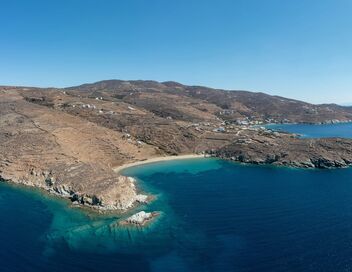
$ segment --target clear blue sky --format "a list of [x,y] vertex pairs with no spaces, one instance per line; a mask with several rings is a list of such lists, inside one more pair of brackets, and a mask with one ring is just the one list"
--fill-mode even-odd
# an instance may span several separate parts
[[326,102],[348,103],[352,101],[352,0],[346,0],[148,0],[21,0],[0,0],[0,85],[20,85],[64,87],[106,79],[152,79],[160,81],[172,80],[187,84],[233,89],[241,89],[265,92],[317,103]]

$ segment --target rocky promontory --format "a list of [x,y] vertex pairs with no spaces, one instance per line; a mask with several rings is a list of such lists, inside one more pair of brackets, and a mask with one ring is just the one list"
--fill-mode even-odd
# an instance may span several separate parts
[[211,150],[207,152],[211,156],[222,158],[245,163],[277,165],[304,168],[337,168],[346,167],[352,165],[352,139],[333,138],[315,139],[303,139],[284,134],[279,134],[275,136],[252,135],[249,139],[237,139],[230,144],[222,147],[216,150]]

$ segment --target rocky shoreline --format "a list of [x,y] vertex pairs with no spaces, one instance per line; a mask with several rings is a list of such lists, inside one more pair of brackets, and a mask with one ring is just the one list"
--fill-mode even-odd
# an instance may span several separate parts
[[279,137],[254,137],[247,141],[239,140],[232,143],[217,150],[211,150],[207,152],[208,156],[250,164],[265,165],[288,166],[298,168],[317,168],[321,169],[342,168],[352,166],[352,139],[331,138],[323,139],[304,139],[292,137],[281,133]]
[[133,177],[119,176],[119,180],[125,182],[129,188],[128,193],[125,187],[125,195],[113,203],[110,201],[106,201],[106,195],[101,197],[96,195],[90,195],[79,192],[64,184],[56,186],[54,182],[55,178],[52,176],[46,176],[46,172],[38,174],[46,183],[40,182],[35,183],[30,179],[24,179],[20,180],[12,179],[5,179],[0,175],[0,182],[4,182],[41,189],[46,193],[70,200],[73,206],[92,209],[99,212],[125,212],[135,207],[140,204],[147,204],[152,198],[151,196],[144,194],[138,192],[136,188],[136,181]]
[[[267,133],[262,134],[253,134],[249,137],[234,140],[231,144],[227,145],[215,150],[207,150],[202,157],[214,157],[244,163],[259,165],[265,165],[286,166],[298,168],[338,168],[347,167],[352,165],[352,140],[348,139],[333,138],[329,139],[302,139],[286,133]],[[118,198],[112,187],[102,195],[82,193],[68,184],[60,182],[60,178],[51,171],[43,171],[31,169],[25,177],[18,178],[14,177],[8,177],[0,172],[0,181],[6,182],[39,188],[51,194],[68,199],[72,202],[72,205],[83,207],[88,207],[101,212],[113,211],[120,212],[125,212],[135,207],[140,204],[145,204],[149,202],[151,197],[145,194],[139,193],[136,187],[136,182],[135,178],[118,175],[115,182],[114,187],[121,191]],[[200,157],[200,155],[187,156],[158,158],[152,159],[151,162],[175,159]],[[137,222],[139,217],[135,220],[131,219],[128,223],[144,225]],[[136,165],[148,163],[148,160],[144,160],[130,165]],[[145,220],[150,217],[150,213],[142,216]],[[123,166],[118,168],[119,172],[126,167]]]
[[300,139],[292,134],[276,132],[263,128],[251,127],[272,122],[310,122],[317,123],[329,121],[347,122],[352,119],[352,109],[329,105],[313,105],[302,102],[265,95],[242,92],[229,92],[207,88],[187,86],[172,83],[108,81],[65,89],[48,89],[17,87],[0,87],[0,179],[7,182],[40,188],[47,192],[70,200],[74,206],[88,207],[101,212],[127,212],[139,204],[150,202],[150,197],[138,191],[135,179],[121,175],[119,171],[128,166],[163,160],[204,156],[212,156],[246,163],[280,165],[305,168],[338,168],[352,165],[352,140],[344,139]]

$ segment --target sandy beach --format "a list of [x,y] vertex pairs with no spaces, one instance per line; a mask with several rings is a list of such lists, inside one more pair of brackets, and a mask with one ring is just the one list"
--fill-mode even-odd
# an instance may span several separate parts
[[177,160],[187,159],[204,158],[204,155],[193,154],[189,154],[187,155],[171,156],[157,157],[139,161],[134,162],[122,165],[114,168],[113,170],[117,173],[118,173],[127,168],[140,165],[158,162],[164,161]]

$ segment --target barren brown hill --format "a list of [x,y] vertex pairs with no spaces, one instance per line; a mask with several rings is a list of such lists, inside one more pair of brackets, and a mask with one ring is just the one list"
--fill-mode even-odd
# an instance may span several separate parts
[[[352,111],[350,107],[344,107],[332,104],[315,105],[300,101],[277,96],[273,96],[262,93],[258,93],[245,91],[229,91],[198,86],[188,86],[173,82],[167,82],[161,83],[153,81],[131,81],[109,80],[90,84],[85,84],[80,86],[68,88],[84,95],[96,96],[100,94],[126,101],[129,103],[146,107],[157,114],[159,113],[155,107],[155,103],[160,106],[160,102],[154,100],[154,103],[147,94],[158,95],[158,100],[163,98],[170,99],[177,97],[178,99],[172,100],[173,103],[168,105],[168,109],[166,113],[170,113],[173,117],[181,119],[189,117],[181,112],[179,100],[183,103],[187,102],[187,106],[192,106],[197,105],[197,109],[205,112],[209,112],[218,116],[232,121],[243,118],[248,118],[252,120],[265,121],[318,123],[329,122],[333,120],[352,120]],[[160,114],[165,114],[165,111],[161,111]],[[209,109],[209,105],[213,106]]]
[[170,155],[193,154],[207,154],[233,160],[254,163],[269,163],[300,167],[342,167],[352,163],[351,140],[346,139],[306,140],[282,133],[275,133],[264,129],[251,127],[250,124],[258,124],[268,122],[317,122],[346,121],[352,119],[351,108],[334,105],[314,105],[294,100],[258,93],[217,90],[204,87],[186,86],[175,82],[135,81],[110,80],[63,89],[52,88],[0,87],[0,179],[8,181],[42,188],[49,192],[69,198],[73,203],[92,206],[101,209],[125,210],[146,199],[144,195],[139,192],[133,179],[121,176],[112,170],[116,167],[132,162]]

